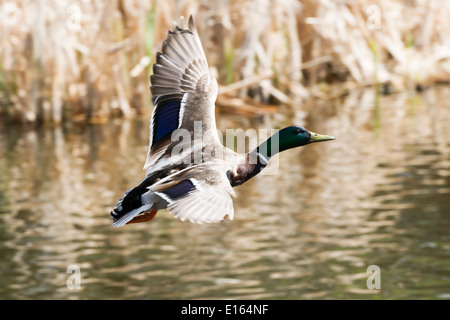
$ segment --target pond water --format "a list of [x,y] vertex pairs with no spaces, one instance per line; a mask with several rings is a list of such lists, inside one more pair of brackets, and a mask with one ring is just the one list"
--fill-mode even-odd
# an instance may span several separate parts
[[[179,221],[166,211],[160,211],[152,222],[112,228],[108,213],[125,189],[133,186],[143,178],[148,138],[148,118],[133,121],[115,120],[108,124],[88,125],[66,125],[61,128],[45,128],[34,130],[5,126],[0,128],[0,299],[438,299],[450,299],[450,87],[428,89],[419,95],[408,93],[378,96],[373,89],[353,92],[344,97],[328,101],[310,101],[302,108],[311,112],[300,111],[245,117],[218,113],[218,127],[222,130],[229,128],[278,128],[293,124],[301,124],[313,131],[336,136],[337,140],[290,150],[280,154],[277,174],[258,176],[236,189],[235,221],[198,225]],[[379,267],[381,289],[368,289],[367,280],[372,274],[366,271],[371,264]],[[81,282],[79,288],[70,285],[71,268],[75,268]]]

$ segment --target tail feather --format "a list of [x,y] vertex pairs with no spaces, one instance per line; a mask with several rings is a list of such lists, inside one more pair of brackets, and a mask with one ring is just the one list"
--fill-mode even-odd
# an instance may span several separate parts
[[149,193],[153,192],[148,189],[148,185],[147,180],[143,180],[137,187],[129,189],[125,192],[123,197],[119,199],[113,210],[110,214],[113,221],[113,227],[119,227],[124,225],[130,221],[136,216],[140,214],[148,211],[152,209],[154,205],[152,198]]
[[149,210],[151,210],[152,206],[152,204],[148,205],[144,205],[136,209],[134,209],[124,214],[119,218],[117,218],[116,212],[114,209],[111,213],[111,216],[113,220],[113,226],[116,227],[120,227],[126,224],[131,221],[135,217],[140,214]]

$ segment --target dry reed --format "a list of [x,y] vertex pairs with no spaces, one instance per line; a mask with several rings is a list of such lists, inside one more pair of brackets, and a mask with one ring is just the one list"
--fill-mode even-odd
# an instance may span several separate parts
[[237,97],[244,98],[251,97],[255,105],[276,104],[296,105],[310,96],[318,84],[350,81],[357,85],[369,85],[377,83],[389,83],[399,88],[411,85],[426,85],[439,81],[448,82],[450,74],[450,19],[450,3],[445,0],[412,0],[408,1],[374,0],[345,1],[323,0],[212,0],[164,0],[72,0],[1,0],[0,8],[0,117],[30,123],[73,121],[103,121],[114,115],[129,117],[148,112],[150,105],[148,82],[152,61],[174,19],[193,14],[212,69],[221,84],[221,106]]

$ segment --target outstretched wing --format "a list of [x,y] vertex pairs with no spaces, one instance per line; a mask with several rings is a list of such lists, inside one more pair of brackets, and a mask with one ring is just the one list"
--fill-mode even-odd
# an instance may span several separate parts
[[195,122],[201,122],[201,127],[203,134],[206,130],[210,130],[209,134],[204,136],[219,142],[217,134],[215,121],[214,106],[217,95],[217,81],[211,78],[206,58],[191,15],[189,22],[189,27],[185,26],[184,18],[168,33],[168,37],[163,43],[161,53],[157,53],[156,62],[153,67],[153,74],[151,78],[151,90],[154,106],[150,124],[150,136],[148,156],[144,169],[148,169],[164,152],[171,143],[171,134],[176,130],[182,128],[193,133]]
[[[189,220],[194,223],[203,223],[220,222],[226,217],[233,221],[234,213],[233,204],[231,196],[236,196],[226,176],[226,173],[215,169],[211,166],[202,164],[202,165],[195,166],[166,178],[155,184],[150,188],[153,192],[165,200],[168,204],[167,209],[176,217],[182,220]],[[201,172],[200,177],[198,177],[198,172]]]

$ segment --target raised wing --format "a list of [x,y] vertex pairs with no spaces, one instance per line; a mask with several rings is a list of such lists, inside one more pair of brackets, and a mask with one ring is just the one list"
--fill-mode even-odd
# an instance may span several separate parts
[[215,141],[219,141],[216,129],[214,109],[214,105],[217,95],[217,81],[211,78],[206,58],[199,38],[194,26],[192,17],[189,18],[189,27],[186,27],[184,19],[170,31],[167,38],[163,43],[162,52],[157,54],[156,62],[153,67],[153,74],[151,78],[151,87],[152,99],[155,106],[153,110],[150,126],[150,136],[148,156],[144,169],[148,169],[164,152],[171,143],[171,134],[176,130],[181,128],[193,133],[195,121],[201,123],[203,134],[206,130],[210,130],[209,134],[204,136]]

